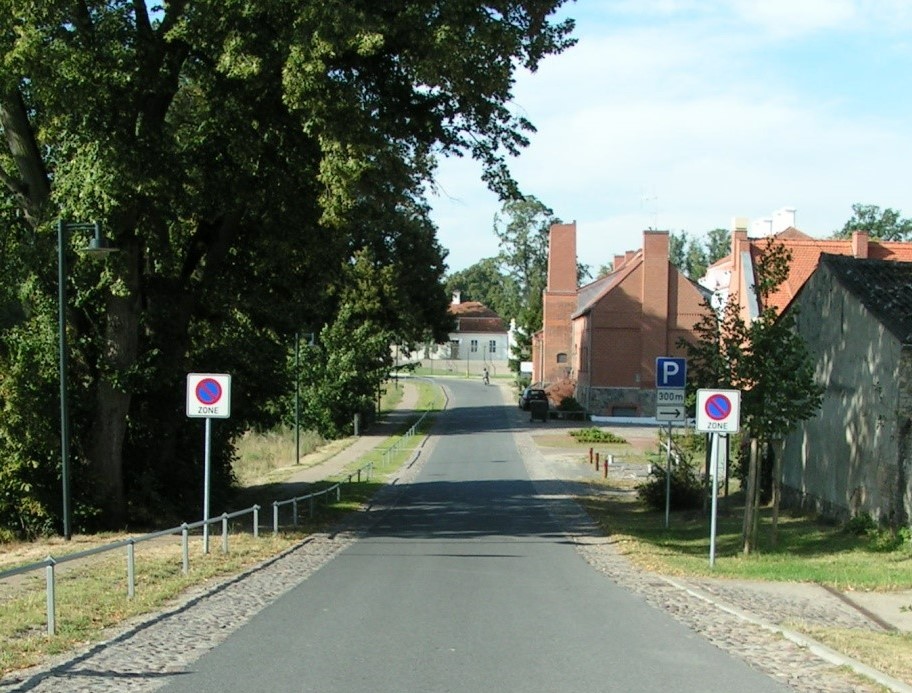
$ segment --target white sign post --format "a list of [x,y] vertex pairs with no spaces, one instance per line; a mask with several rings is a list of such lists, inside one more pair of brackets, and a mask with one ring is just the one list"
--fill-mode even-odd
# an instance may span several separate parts
[[226,374],[203,374],[191,373],[187,375],[186,411],[189,418],[205,418],[204,467],[203,532],[203,553],[209,553],[210,481],[211,457],[211,418],[230,418],[231,376]]
[[702,389],[697,391],[696,420],[696,431],[711,433],[711,463],[713,492],[712,497],[710,549],[709,561],[710,567],[714,567],[715,557],[715,545],[717,524],[718,468],[720,455],[719,446],[722,439],[728,440],[726,435],[740,431],[740,390],[720,390]]
[[709,562],[710,568],[714,568],[717,530],[718,475],[718,470],[720,455],[719,445],[722,440],[728,441],[726,436],[714,433],[710,435],[711,447],[711,473],[712,495],[711,508],[710,547]]

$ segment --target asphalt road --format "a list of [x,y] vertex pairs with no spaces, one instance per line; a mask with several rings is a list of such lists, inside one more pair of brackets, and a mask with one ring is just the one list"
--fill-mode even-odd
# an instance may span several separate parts
[[788,690],[722,651],[637,596],[615,585],[584,562],[564,533],[586,531],[585,527],[566,527],[549,512],[550,499],[537,495],[516,447],[512,431],[528,424],[528,414],[502,404],[498,388],[467,381],[450,382],[450,409],[440,417],[427,462],[368,533],[177,676],[162,691],[225,692],[235,691],[416,692],[564,691],[683,692],[759,692]]

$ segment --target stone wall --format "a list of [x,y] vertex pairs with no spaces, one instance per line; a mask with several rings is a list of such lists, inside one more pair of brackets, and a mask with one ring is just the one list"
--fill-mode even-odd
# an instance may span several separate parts
[[577,399],[587,410],[590,414],[598,416],[630,416],[651,417],[655,415],[656,399],[654,388],[591,387],[578,387]]

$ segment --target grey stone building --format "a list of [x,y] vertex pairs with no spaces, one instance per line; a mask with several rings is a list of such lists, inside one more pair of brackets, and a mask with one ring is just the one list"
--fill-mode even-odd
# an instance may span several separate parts
[[798,310],[797,325],[815,359],[815,379],[826,389],[819,412],[787,437],[783,451],[783,487],[784,501],[842,520],[866,512],[877,520],[895,525],[908,525],[912,506],[912,451],[912,263],[857,258],[823,254],[817,268],[787,309]]

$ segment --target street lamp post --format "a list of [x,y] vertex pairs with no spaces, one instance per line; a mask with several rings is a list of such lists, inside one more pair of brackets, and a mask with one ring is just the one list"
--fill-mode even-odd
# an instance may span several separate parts
[[[295,413],[295,424],[294,428],[295,448],[295,465],[300,464],[300,369],[299,365],[300,355],[300,332],[295,332],[294,358],[295,380],[295,399],[294,403]],[[308,346],[314,346],[315,337],[314,333],[307,333],[308,339]]]
[[63,534],[66,540],[71,539],[72,533],[71,521],[69,456],[70,444],[67,381],[68,383],[68,357],[66,341],[66,319],[65,315],[66,301],[66,249],[69,231],[92,231],[93,235],[84,251],[90,254],[106,254],[116,250],[109,246],[103,236],[99,222],[85,223],[70,223],[60,219],[57,224],[58,268],[58,316],[59,350],[60,406],[62,498]]

